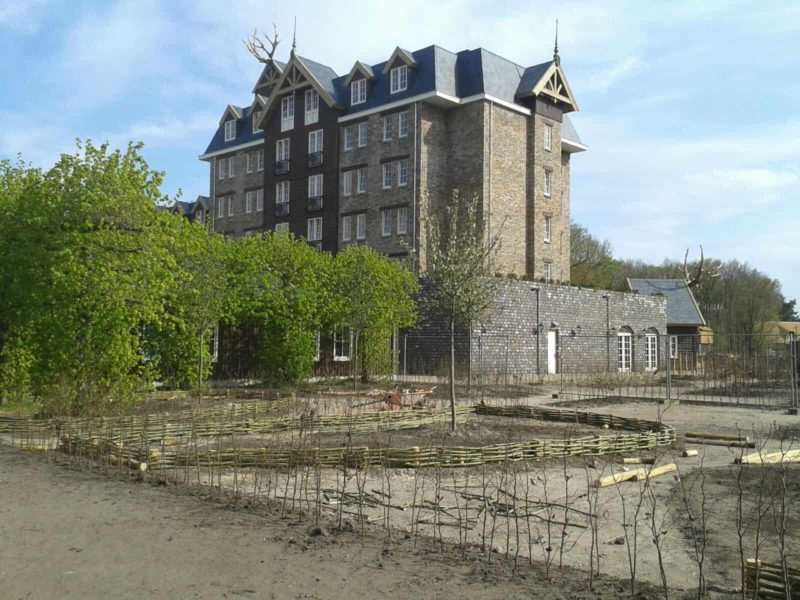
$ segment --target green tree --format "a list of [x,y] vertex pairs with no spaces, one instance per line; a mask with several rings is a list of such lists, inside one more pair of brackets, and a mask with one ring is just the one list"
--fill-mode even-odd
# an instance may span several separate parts
[[389,341],[395,330],[413,326],[416,321],[416,304],[413,297],[419,290],[416,279],[404,265],[383,256],[364,245],[349,247],[337,255],[334,261],[332,284],[333,308],[332,313],[333,325],[346,324],[354,331],[362,380],[366,381],[371,373],[383,374],[390,373],[393,365]]
[[477,198],[465,199],[454,190],[451,201],[440,211],[431,211],[424,221],[427,242],[426,289],[423,302],[431,313],[444,315],[449,325],[449,388],[451,411],[451,429],[456,430],[455,349],[455,334],[457,325],[470,328],[481,319],[493,303],[496,295],[496,284],[493,276],[493,263],[499,248],[499,232],[489,239],[485,238],[477,207]]

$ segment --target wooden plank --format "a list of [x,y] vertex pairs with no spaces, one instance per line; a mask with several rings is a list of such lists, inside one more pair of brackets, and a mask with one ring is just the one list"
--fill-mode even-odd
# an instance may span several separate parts
[[689,432],[685,433],[685,438],[699,438],[711,440],[736,441],[739,442],[749,442],[749,438],[736,435],[717,434],[713,433],[699,432]]

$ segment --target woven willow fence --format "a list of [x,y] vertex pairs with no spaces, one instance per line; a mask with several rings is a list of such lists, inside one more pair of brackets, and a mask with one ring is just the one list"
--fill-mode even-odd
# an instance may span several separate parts
[[756,597],[763,598],[800,599],[800,569],[786,568],[785,572],[781,565],[772,564],[759,560],[749,559],[746,564],[745,590],[750,594],[755,594]]

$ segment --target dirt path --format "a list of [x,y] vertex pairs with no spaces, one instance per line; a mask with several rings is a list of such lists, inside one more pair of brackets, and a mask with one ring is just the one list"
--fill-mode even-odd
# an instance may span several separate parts
[[410,540],[387,543],[383,534],[360,536],[350,532],[312,536],[310,526],[228,509],[175,490],[108,478],[0,447],[0,597],[12,599],[125,598],[238,598],[313,599],[391,598],[423,600],[450,598],[502,599],[535,598],[617,598],[625,588],[622,582],[604,579],[591,593],[587,590],[585,573],[565,570],[563,579],[547,583],[534,566],[514,574],[499,560],[490,568],[472,556],[421,545],[415,549]]

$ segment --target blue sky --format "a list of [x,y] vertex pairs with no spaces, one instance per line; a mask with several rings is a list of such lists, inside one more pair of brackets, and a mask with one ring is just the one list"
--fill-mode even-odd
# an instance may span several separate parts
[[581,109],[572,119],[591,151],[574,156],[572,176],[573,217],[596,235],[611,240],[616,256],[648,260],[681,259],[686,248],[703,242],[707,255],[744,260],[780,280],[787,297],[800,297],[800,2],[687,2],[491,2],[445,1],[272,3],[254,0],[139,0],[112,2],[69,0],[0,0],[0,159],[16,156],[47,167],[79,137],[124,146],[127,140],[142,140],[149,164],[166,172],[165,192],[193,197],[208,190],[208,167],[196,158],[205,148],[227,103],[247,105],[259,68],[240,42],[255,27],[269,31],[274,21],[284,37],[277,57],[287,58],[294,15],[298,23],[298,52],[347,73],[356,58],[371,64],[386,59],[397,44],[412,50],[435,43],[453,51],[482,46],[526,66],[552,56],[554,21],[559,18],[562,64]]

